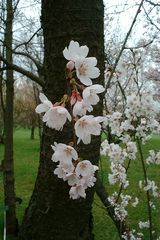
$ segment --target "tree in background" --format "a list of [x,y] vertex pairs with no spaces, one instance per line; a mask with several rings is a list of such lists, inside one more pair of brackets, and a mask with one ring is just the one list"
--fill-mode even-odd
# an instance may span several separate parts
[[38,85],[32,82],[23,80],[19,85],[15,87],[14,110],[14,126],[16,127],[20,127],[27,128],[31,129],[31,133],[30,138],[33,139],[34,139],[34,134],[36,126],[37,127],[41,129],[41,119],[37,115],[35,111],[35,108],[36,106],[39,102],[39,90]]
[[[16,209],[15,204],[16,206],[15,189],[14,182],[15,182],[14,178],[14,174],[13,151],[13,109],[14,87],[14,83],[13,70],[11,69],[7,69],[6,72],[6,95],[5,118],[4,126],[5,130],[5,135],[4,158],[4,165],[3,163],[4,171],[4,193],[5,197],[6,219],[6,225],[7,235],[16,235],[17,233]],[[6,21],[5,36],[4,40],[5,46],[5,55],[8,62],[12,64],[13,61],[12,56],[12,38],[13,24],[14,12],[12,0],[7,0],[6,5],[7,12]]]

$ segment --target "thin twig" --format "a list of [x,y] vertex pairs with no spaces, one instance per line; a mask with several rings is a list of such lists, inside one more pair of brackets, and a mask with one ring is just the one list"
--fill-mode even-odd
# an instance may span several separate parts
[[140,10],[143,4],[144,0],[142,0],[138,8],[134,18],[130,27],[129,31],[127,33],[122,46],[117,58],[115,62],[109,78],[105,88],[105,91],[107,91],[107,90],[110,85],[111,80],[113,76],[113,72],[114,73],[116,68],[121,56],[123,51],[125,48],[125,46],[130,35],[134,25],[137,19],[137,17],[140,12]]
[[[150,195],[149,190],[146,191],[147,201],[148,212],[149,222],[149,226],[150,224],[149,230],[150,236],[150,240],[153,240],[153,232],[152,234],[153,230],[152,217],[152,215],[150,203]],[[144,158],[141,145],[141,141],[137,136],[137,144],[140,155],[140,159],[142,164],[142,167],[144,175],[145,185],[147,186],[148,183],[147,178],[147,174],[145,165]]]

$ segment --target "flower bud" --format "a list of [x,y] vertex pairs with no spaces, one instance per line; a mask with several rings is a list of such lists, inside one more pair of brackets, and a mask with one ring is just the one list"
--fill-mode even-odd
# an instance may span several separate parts
[[70,61],[66,64],[66,68],[71,70],[71,72],[74,68],[74,62],[72,61]]

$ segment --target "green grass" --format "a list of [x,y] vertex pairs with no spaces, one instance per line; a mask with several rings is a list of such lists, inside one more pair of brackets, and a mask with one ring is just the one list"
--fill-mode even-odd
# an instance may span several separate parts
[[[36,135],[35,140],[30,140],[30,131],[27,129],[15,129],[14,132],[14,156],[15,180],[16,196],[21,198],[23,201],[21,205],[20,206],[17,202],[17,215],[19,222],[21,222],[24,212],[24,211],[27,206],[29,200],[33,189],[38,167],[39,149],[39,142],[38,133],[36,133]],[[0,240],[2,237],[3,229],[2,231],[3,225],[3,198],[4,197],[0,196]],[[2,182],[2,174],[1,172],[0,181],[0,195],[1,195],[3,187]],[[3,147],[4,146],[0,145],[0,159],[3,159]],[[12,238],[9,238],[9,240],[12,240]]]
[[[14,129],[14,150],[15,172],[15,179],[16,195],[24,200],[21,205],[17,204],[17,215],[20,223],[24,213],[24,211],[27,206],[33,189],[38,167],[39,151],[39,140],[37,132],[35,140],[30,140],[30,131],[27,129]],[[125,193],[131,193],[135,195],[139,194],[138,195],[141,199],[140,203],[137,208],[129,208],[129,215],[128,220],[129,224],[135,228],[137,228],[138,220],[146,220],[147,212],[146,204],[145,199],[145,194],[142,192],[138,192],[138,181],[143,178],[141,163],[138,159],[132,162],[129,171],[130,188]],[[118,240],[118,237],[116,229],[110,218],[108,216],[105,209],[97,196],[95,196],[93,207],[94,224],[94,228],[95,240]],[[102,156],[101,163],[101,171],[100,176],[103,182],[107,186],[107,191],[111,194],[115,191],[115,187],[108,185],[108,180],[109,166],[108,159]],[[3,194],[2,173],[0,173],[0,239],[2,239],[3,229]],[[160,143],[160,136],[153,136],[152,140],[149,141],[143,148],[145,157],[147,155],[148,149],[153,149],[158,150]],[[155,230],[160,234],[159,225],[160,227],[160,205],[159,200],[155,201],[153,202],[157,205],[157,209],[154,212],[153,217]],[[160,188],[160,166],[153,166],[148,169],[149,174],[149,178],[157,181]],[[0,145],[0,159],[4,158],[3,157],[3,147],[4,146]],[[145,233],[144,240],[149,240],[148,232],[146,230]],[[13,238],[8,238],[8,240],[16,240]]]

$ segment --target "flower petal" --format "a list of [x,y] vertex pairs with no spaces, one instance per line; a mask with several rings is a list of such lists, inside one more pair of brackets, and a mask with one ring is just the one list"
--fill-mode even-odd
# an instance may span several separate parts
[[[95,90],[96,93],[101,93],[105,91],[105,89],[102,85],[98,84],[95,84],[91,86],[88,88]],[[84,91],[85,91],[85,90],[84,89]]]
[[41,102],[48,101],[48,98],[42,93],[40,93],[39,97],[41,101]]
[[80,47],[81,53],[82,56],[85,57],[88,55],[89,49],[86,45],[84,46],[82,46]]
[[71,56],[69,51],[68,50],[66,46],[65,49],[63,51],[63,55],[67,60],[71,60]]
[[94,79],[95,78],[99,77],[100,73],[100,72],[99,68],[95,67],[92,67],[94,68],[90,68],[92,69],[88,71],[88,73],[89,77]]
[[38,105],[35,110],[37,114],[38,112],[39,114],[45,112],[49,110],[48,106],[46,106],[46,105],[42,103]]

